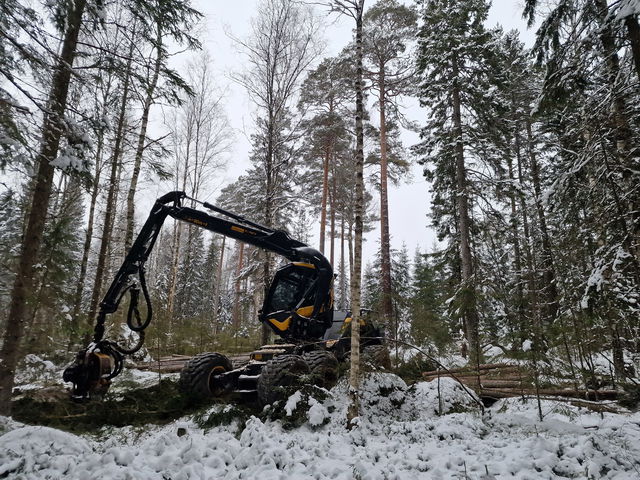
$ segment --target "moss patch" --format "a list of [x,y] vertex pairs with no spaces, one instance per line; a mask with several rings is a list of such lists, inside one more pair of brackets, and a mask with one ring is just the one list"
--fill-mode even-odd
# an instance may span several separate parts
[[149,387],[130,390],[118,396],[108,396],[102,401],[95,400],[84,403],[76,403],[67,398],[62,398],[58,395],[46,399],[39,395],[26,395],[14,401],[12,407],[12,415],[15,420],[32,425],[44,425],[76,433],[92,433],[105,426],[119,427],[144,425],[149,423],[165,424],[187,414],[196,412],[211,404],[211,400],[207,403],[183,395],[178,391],[177,383],[171,380],[163,380],[158,384]]

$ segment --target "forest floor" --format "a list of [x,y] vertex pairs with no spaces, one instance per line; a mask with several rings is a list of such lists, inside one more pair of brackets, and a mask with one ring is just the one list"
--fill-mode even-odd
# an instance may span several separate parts
[[[619,413],[598,413],[557,401],[542,400],[543,421],[539,420],[536,400],[502,399],[484,410],[451,378],[409,385],[392,373],[370,373],[364,378],[360,422],[350,432],[345,427],[347,387],[343,379],[330,391],[315,389],[294,392],[284,404],[259,411],[242,404],[222,403],[205,406],[182,404],[170,394],[175,388],[175,375],[163,375],[161,383],[157,373],[128,370],[119,378],[105,403],[81,408],[59,399],[59,367],[34,358],[19,376],[21,393],[16,398],[14,419],[0,417],[0,478],[219,479],[469,479],[480,480],[516,478],[521,479],[575,478],[594,479],[640,479],[640,413],[619,409]],[[47,412],[41,407],[46,404],[59,405]]]

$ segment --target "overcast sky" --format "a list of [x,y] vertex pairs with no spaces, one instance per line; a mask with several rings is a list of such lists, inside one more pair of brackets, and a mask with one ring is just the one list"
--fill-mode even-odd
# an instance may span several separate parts
[[[243,89],[230,79],[230,72],[243,70],[243,56],[227,33],[239,38],[247,38],[250,33],[250,22],[256,11],[257,0],[216,1],[206,0],[194,0],[194,6],[206,15],[202,27],[201,40],[213,59],[213,67],[220,85],[228,91],[226,103],[229,120],[236,136],[228,167],[216,183],[221,186],[234,180],[248,168],[249,137],[253,128],[253,105]],[[413,162],[411,178],[400,186],[391,188],[389,193],[390,225],[392,236],[392,248],[399,248],[405,243],[411,257],[418,246],[422,251],[430,251],[435,241],[435,235],[429,227],[429,187],[421,173],[421,167]],[[529,45],[533,42],[533,31],[527,31],[525,23],[522,19],[522,1],[495,0],[491,9],[487,26],[492,27],[500,24],[505,30],[516,29],[520,31],[522,40]],[[325,32],[326,49],[325,56],[336,55],[351,40],[353,19],[329,15]],[[373,256],[377,248],[379,233],[378,228],[365,236],[364,255],[365,262]],[[424,112],[418,107],[416,100],[403,102],[410,106],[408,116],[419,123]],[[417,135],[407,131],[403,136],[404,146],[409,147],[418,141]],[[207,200],[214,200],[219,192],[217,188],[207,196]],[[314,232],[313,243],[317,243],[318,232]],[[314,223],[314,231],[319,228]]]

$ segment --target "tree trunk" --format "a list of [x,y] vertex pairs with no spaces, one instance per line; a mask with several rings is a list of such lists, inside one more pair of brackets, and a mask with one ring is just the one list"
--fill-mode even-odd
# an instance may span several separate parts
[[355,425],[354,421],[359,415],[359,394],[360,380],[359,376],[360,358],[360,321],[362,250],[363,220],[364,208],[364,181],[363,176],[364,154],[363,150],[364,146],[363,120],[364,114],[363,87],[363,40],[362,36],[364,0],[359,0],[356,9],[356,63],[357,67],[356,78],[356,152],[355,175],[355,212],[354,225],[355,229],[353,273],[350,280],[352,321],[351,326],[351,340],[349,390],[349,403],[347,415],[347,426],[350,430]]
[[[267,149],[265,163],[266,183],[264,209],[265,225],[272,228],[274,220],[273,204],[274,186],[274,151],[275,129],[274,131],[275,117],[270,105],[268,114],[269,122],[267,129]],[[271,277],[271,257],[270,252],[266,251],[264,253],[263,271],[264,291],[264,298],[267,298]],[[261,339],[263,345],[269,343],[270,335],[270,329],[266,323],[262,323],[261,334]]]
[[220,332],[220,321],[218,311],[221,292],[221,287],[224,257],[226,240],[226,236],[222,236],[222,241],[220,254],[214,286],[213,313],[214,333],[217,334]]
[[322,188],[321,207],[320,228],[319,249],[322,254],[324,254],[325,246],[326,228],[327,206],[327,202],[329,187],[328,187],[330,156],[330,146],[326,144],[323,161],[323,181]]
[[243,266],[244,249],[245,245],[243,242],[238,242],[238,259],[236,269],[234,295],[233,318],[233,325],[235,333],[237,334],[241,324],[241,319],[240,298],[242,289],[241,288],[241,277]]
[[[84,290],[89,256],[93,235],[95,211],[99,190],[99,186],[102,168],[102,154],[104,146],[104,129],[100,129],[97,145],[95,170],[93,182],[91,189],[89,212],[83,250],[79,276],[74,296],[74,304],[72,314],[71,329],[68,347],[69,351],[80,341],[79,334],[79,319],[80,309],[82,305],[82,295]],[[106,107],[106,97],[103,106]],[[103,109],[103,115],[107,113]]]
[[68,12],[66,22],[67,26],[59,57],[52,78],[48,101],[48,110],[44,118],[35,184],[26,231],[23,241],[18,267],[11,293],[11,298],[2,348],[0,352],[0,415],[9,415],[11,411],[11,398],[21,341],[24,335],[24,326],[26,309],[33,293],[33,283],[34,265],[37,260],[42,240],[49,203],[54,172],[54,168],[51,164],[58,152],[61,136],[63,132],[63,119],[66,108],[73,63],[75,58],[78,37],[87,0],[76,0]]
[[[167,313],[170,325],[172,326],[175,303],[175,299],[177,287],[178,271],[180,264],[180,256],[181,240],[183,225],[181,222],[176,220],[174,224],[172,243],[172,264],[170,273],[168,297],[167,298]],[[187,136],[186,150],[184,160],[184,170],[182,176],[182,184],[179,190],[186,191],[187,180],[188,176],[190,156],[191,152],[191,134],[189,133]],[[179,162],[178,160],[176,175],[176,188],[178,188],[179,176]],[[190,125],[188,127],[190,131]]]
[[134,164],[127,197],[127,210],[125,240],[124,244],[125,254],[128,252],[132,244],[134,226],[135,206],[134,201],[145,145],[150,110],[154,100],[154,94],[157,84],[162,64],[162,31],[160,19],[157,23],[156,52],[156,56],[152,78],[146,90],[146,96],[144,101],[139,135],[134,160]]
[[[131,67],[134,42],[132,41],[130,47],[123,87],[114,148],[111,161],[111,168],[104,221],[97,264],[93,291],[87,321],[92,325],[96,316],[102,291],[105,268],[108,260],[107,253],[111,239],[113,227],[113,221],[115,213],[115,202],[119,164],[121,159],[124,137],[124,132],[126,121],[126,113],[130,87],[131,75]],[[89,338],[85,338],[85,343],[88,343]]]
[[339,295],[340,303],[338,306],[339,309],[346,309],[347,307],[347,282],[346,278],[347,274],[345,252],[345,225],[344,214],[341,219],[341,233],[340,252],[341,256],[340,265],[340,273],[339,271],[340,279],[340,297]]
[[608,11],[607,0],[595,0],[596,7],[600,10],[599,24],[599,38],[603,50],[605,63],[607,68],[606,77],[611,91],[612,101],[612,111],[616,128],[615,136],[616,143],[616,147],[620,160],[621,165],[626,164],[629,152],[629,143],[631,136],[628,120],[626,116],[626,102],[622,94],[618,90],[616,86],[620,72],[620,64],[615,37],[610,25],[607,21]]
[[545,309],[545,316],[548,322],[552,321],[557,317],[558,303],[558,295],[555,277],[555,271],[550,239],[546,221],[546,217],[542,203],[542,191],[538,165],[533,143],[531,121],[527,118],[526,123],[527,140],[533,186],[534,188],[536,209],[540,226],[542,244],[543,284],[542,288],[546,302]]
[[625,23],[627,30],[628,35],[631,45],[632,54],[635,68],[638,79],[640,82],[640,25],[638,24],[638,20],[635,15],[630,15],[625,18]]
[[481,360],[481,355],[479,337],[479,321],[476,306],[475,280],[474,276],[473,261],[471,250],[469,200],[464,153],[460,92],[457,80],[459,72],[458,58],[455,52],[452,57],[452,63],[454,83],[452,89],[453,124],[456,141],[455,149],[456,181],[457,190],[456,195],[458,212],[459,244],[461,267],[461,287],[466,336],[470,350],[470,359],[473,364],[479,364]]
[[380,71],[378,80],[379,92],[380,140],[381,163],[380,164],[380,219],[381,241],[381,263],[382,311],[385,325],[389,327],[393,318],[392,287],[391,272],[390,243],[388,201],[388,190],[387,186],[388,180],[387,138],[386,125],[385,96],[386,85],[385,84],[384,65],[379,65]]
[[[514,252],[514,261],[516,288],[516,324],[519,337],[523,340],[526,323],[525,318],[524,291],[524,286],[522,258],[521,251],[517,201],[518,191],[515,185],[516,180],[513,165],[513,161],[511,157],[507,156],[508,173],[511,186],[509,193],[511,212],[511,217],[510,221],[512,233],[512,241]],[[517,160],[520,164],[521,149],[519,132],[517,130],[518,124],[515,122],[516,128],[514,142],[514,146]]]
[[330,200],[331,215],[330,218],[330,262],[332,266],[334,266],[335,256],[335,243],[336,233],[335,229],[336,225],[336,213],[335,209],[336,205],[336,190],[337,192],[335,174],[332,174],[332,189]]

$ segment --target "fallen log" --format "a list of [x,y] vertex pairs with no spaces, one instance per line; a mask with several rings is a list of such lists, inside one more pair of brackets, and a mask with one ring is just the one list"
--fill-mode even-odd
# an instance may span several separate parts
[[441,373],[440,375],[436,375],[424,376],[424,380],[429,382],[438,378],[447,377],[451,377],[455,376],[458,380],[464,381],[468,379],[471,380],[476,380],[476,382],[479,378],[481,382],[488,380],[503,380],[519,382],[526,378],[526,375],[519,374],[515,375],[511,373],[505,376],[494,374],[496,373],[478,375],[478,374],[473,375],[469,374],[455,374]]
[[507,389],[509,388],[483,388],[476,391],[481,397],[496,398],[508,398],[524,396],[531,396],[535,397],[538,394],[542,396],[551,396],[590,400],[616,400],[618,395],[617,390],[600,390],[596,391],[592,390],[558,389],[539,389],[537,393],[535,388]]
[[525,382],[520,381],[502,380],[495,380],[491,379],[489,380],[484,380],[480,381],[482,388],[512,388],[516,389],[533,387],[533,385]]
[[469,366],[446,369],[442,369],[429,371],[421,373],[424,376],[437,376],[438,374],[442,375],[444,373],[450,374],[465,373],[471,373],[475,374],[479,371],[485,371],[498,369],[511,368],[519,368],[519,365],[515,364],[495,363],[497,364],[482,364],[477,367],[475,366]]

